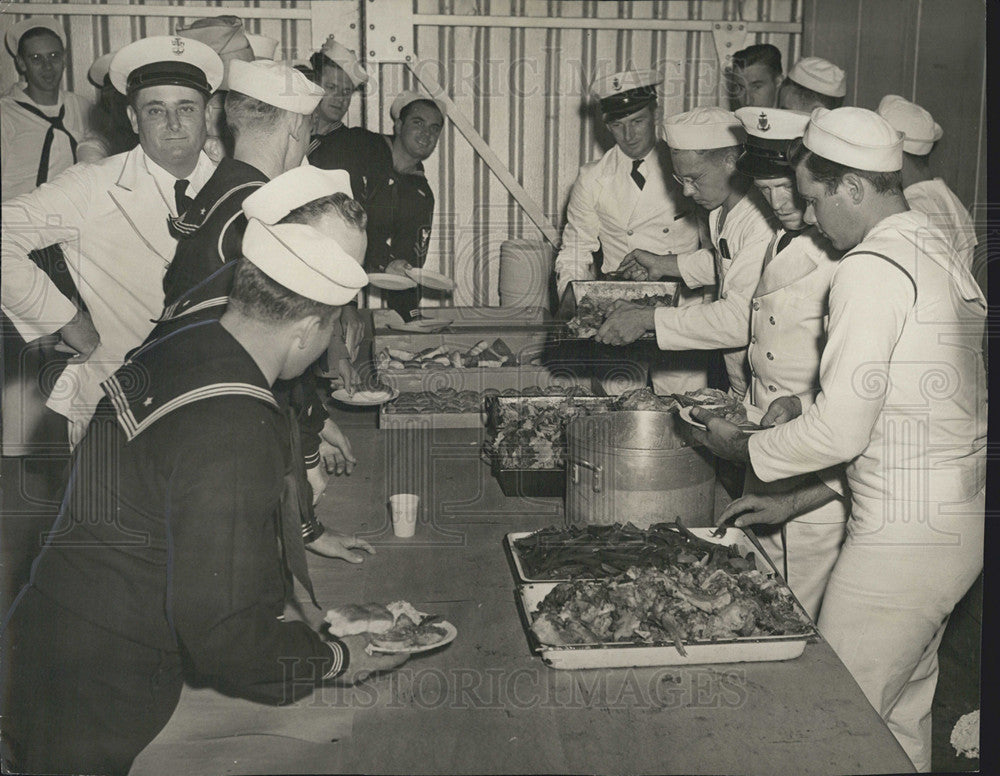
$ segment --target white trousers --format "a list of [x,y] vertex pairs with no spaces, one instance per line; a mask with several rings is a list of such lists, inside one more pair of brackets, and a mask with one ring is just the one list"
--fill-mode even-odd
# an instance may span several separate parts
[[951,611],[975,581],[983,567],[984,490],[959,515],[945,516],[946,506],[934,522],[947,529],[953,537],[949,543],[934,544],[911,541],[887,543],[885,532],[878,537],[881,543],[867,539],[859,539],[849,533],[826,587],[818,628],[853,675],[866,697],[886,722],[919,773],[931,770],[931,709],[938,673],[937,650]]

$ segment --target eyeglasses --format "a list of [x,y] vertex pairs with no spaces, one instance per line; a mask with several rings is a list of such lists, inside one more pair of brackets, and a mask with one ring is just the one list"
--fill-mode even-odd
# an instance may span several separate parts
[[699,181],[708,173],[703,173],[695,178],[686,177],[682,177],[675,174],[672,175],[676,182],[682,186],[689,185],[692,187],[697,189],[699,186]]
[[62,62],[64,58],[64,52],[60,51],[56,51],[45,54],[32,54],[25,57],[25,60],[32,65],[37,66],[41,65],[45,62],[49,62],[53,64],[58,64]]

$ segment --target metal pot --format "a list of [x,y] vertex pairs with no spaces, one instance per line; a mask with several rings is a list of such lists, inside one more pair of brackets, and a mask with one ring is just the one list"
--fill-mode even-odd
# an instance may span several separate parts
[[630,522],[643,529],[653,523],[678,519],[687,526],[710,526],[713,518],[715,469],[712,457],[703,447],[691,447],[680,434],[676,424],[681,422],[675,413],[652,411],[624,411],[576,418],[567,427],[566,513],[569,520],[576,524]]

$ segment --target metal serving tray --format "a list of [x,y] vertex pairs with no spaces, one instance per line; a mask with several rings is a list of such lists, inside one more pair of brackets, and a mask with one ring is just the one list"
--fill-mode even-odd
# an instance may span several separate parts
[[[557,321],[566,322],[575,317],[578,304],[588,295],[601,302],[638,299],[648,296],[660,296],[666,294],[676,296],[678,284],[674,282],[655,281],[581,281],[575,280],[570,282],[563,294],[556,317]],[[639,340],[655,340],[655,333],[647,332]]]
[[[654,645],[618,642],[554,646],[542,644],[531,629],[532,615],[546,595],[562,580],[528,581],[513,544],[514,540],[527,536],[533,532],[514,532],[506,535],[505,540],[519,583],[515,589],[515,598],[531,651],[540,655],[544,663],[556,669],[581,669],[776,661],[793,659],[801,655],[807,642],[818,638],[815,627],[803,634],[757,637],[739,637],[727,640],[684,642],[686,655],[681,655],[673,644]],[[780,577],[769,557],[753,544],[741,529],[730,528],[724,537],[714,538],[709,535],[713,528],[689,528],[696,535],[710,542],[736,546],[743,555],[754,551],[757,568],[764,573]],[[793,596],[794,605],[804,614],[801,604]]]

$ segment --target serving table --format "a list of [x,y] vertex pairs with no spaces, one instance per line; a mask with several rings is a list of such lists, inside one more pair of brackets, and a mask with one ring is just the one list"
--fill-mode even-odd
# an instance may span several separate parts
[[[301,590],[298,615],[318,626],[327,607],[339,603],[406,600],[455,624],[459,636],[448,647],[415,656],[394,673],[374,677],[355,688],[324,687],[292,705],[274,708],[224,696],[211,689],[186,687],[172,721],[137,759],[133,775],[255,773],[523,773],[832,774],[908,772],[913,766],[831,648],[823,640],[809,643],[800,658],[784,662],[580,671],[555,671],[531,654],[514,601],[514,583],[501,542],[507,532],[538,529],[564,520],[561,499],[507,498],[478,456],[482,429],[375,429],[375,411],[335,412],[334,417],[350,438],[359,462],[352,476],[333,478],[316,511],[326,525],[365,537],[378,551],[358,566],[309,554],[309,566],[321,612],[315,609]],[[417,531],[412,540],[393,537],[387,506],[389,494],[412,491],[422,496]]]

